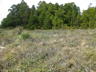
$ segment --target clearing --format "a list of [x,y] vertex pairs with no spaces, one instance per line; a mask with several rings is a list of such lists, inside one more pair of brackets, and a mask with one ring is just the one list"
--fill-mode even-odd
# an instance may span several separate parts
[[9,71],[10,72],[14,71],[18,72],[22,71],[23,72],[82,72],[96,72],[96,29],[74,29],[69,30],[65,29],[55,30],[25,30],[21,27],[16,28],[11,30],[8,30],[0,29],[0,46],[4,47],[6,47],[1,50],[3,51],[0,51],[0,72],[5,72]]

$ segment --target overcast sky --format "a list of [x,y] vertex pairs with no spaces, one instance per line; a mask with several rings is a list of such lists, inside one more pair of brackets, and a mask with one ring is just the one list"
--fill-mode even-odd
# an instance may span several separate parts
[[[78,6],[80,7],[81,13],[82,11],[87,9],[89,4],[92,3],[92,6],[96,6],[96,0],[42,0],[40,1],[45,1],[47,3],[51,2],[51,3],[55,4],[57,2],[60,6],[60,4],[64,4],[69,2],[73,2]],[[2,19],[6,17],[8,13],[8,9],[14,4],[17,4],[21,2],[21,0],[0,0],[0,25],[2,20],[4,20]],[[37,5],[38,4],[40,0],[24,0],[30,8],[31,6],[32,8],[33,3],[36,7]]]

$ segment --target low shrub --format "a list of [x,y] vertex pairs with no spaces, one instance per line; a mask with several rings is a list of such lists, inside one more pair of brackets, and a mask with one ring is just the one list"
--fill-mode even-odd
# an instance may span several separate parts
[[21,40],[21,39],[25,40],[30,37],[30,36],[28,32],[22,32],[22,34],[18,36],[18,39]]

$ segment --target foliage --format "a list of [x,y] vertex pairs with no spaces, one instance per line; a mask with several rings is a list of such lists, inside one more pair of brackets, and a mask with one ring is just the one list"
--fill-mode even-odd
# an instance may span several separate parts
[[22,34],[18,36],[18,39],[21,40],[21,39],[25,40],[30,37],[30,36],[28,32],[22,32]]
[[12,7],[8,10],[9,12],[9,13],[6,18],[3,19],[1,25],[2,28],[13,28],[18,26],[22,26],[26,29],[32,30],[37,29],[41,29],[42,26],[44,30],[45,29],[56,29],[65,28],[67,27],[62,27],[66,24],[68,27],[77,28],[75,29],[80,28],[95,28],[96,26],[96,12],[95,14],[96,10],[96,7],[90,7],[90,5],[88,9],[83,11],[81,15],[80,8],[73,2],[69,3],[65,3],[63,6],[63,4],[59,5],[58,3],[53,4],[51,3],[47,3],[44,1],[40,1],[38,4],[37,8],[35,8],[35,5],[31,5],[33,6],[30,8],[29,7],[25,1],[23,0],[20,1],[22,2],[16,5],[15,4],[11,6]]

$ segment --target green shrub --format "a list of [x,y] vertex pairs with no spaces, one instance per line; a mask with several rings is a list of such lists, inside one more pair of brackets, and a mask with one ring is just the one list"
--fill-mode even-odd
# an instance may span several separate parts
[[24,40],[30,37],[29,33],[27,32],[23,32],[21,35],[22,39],[24,39]]

